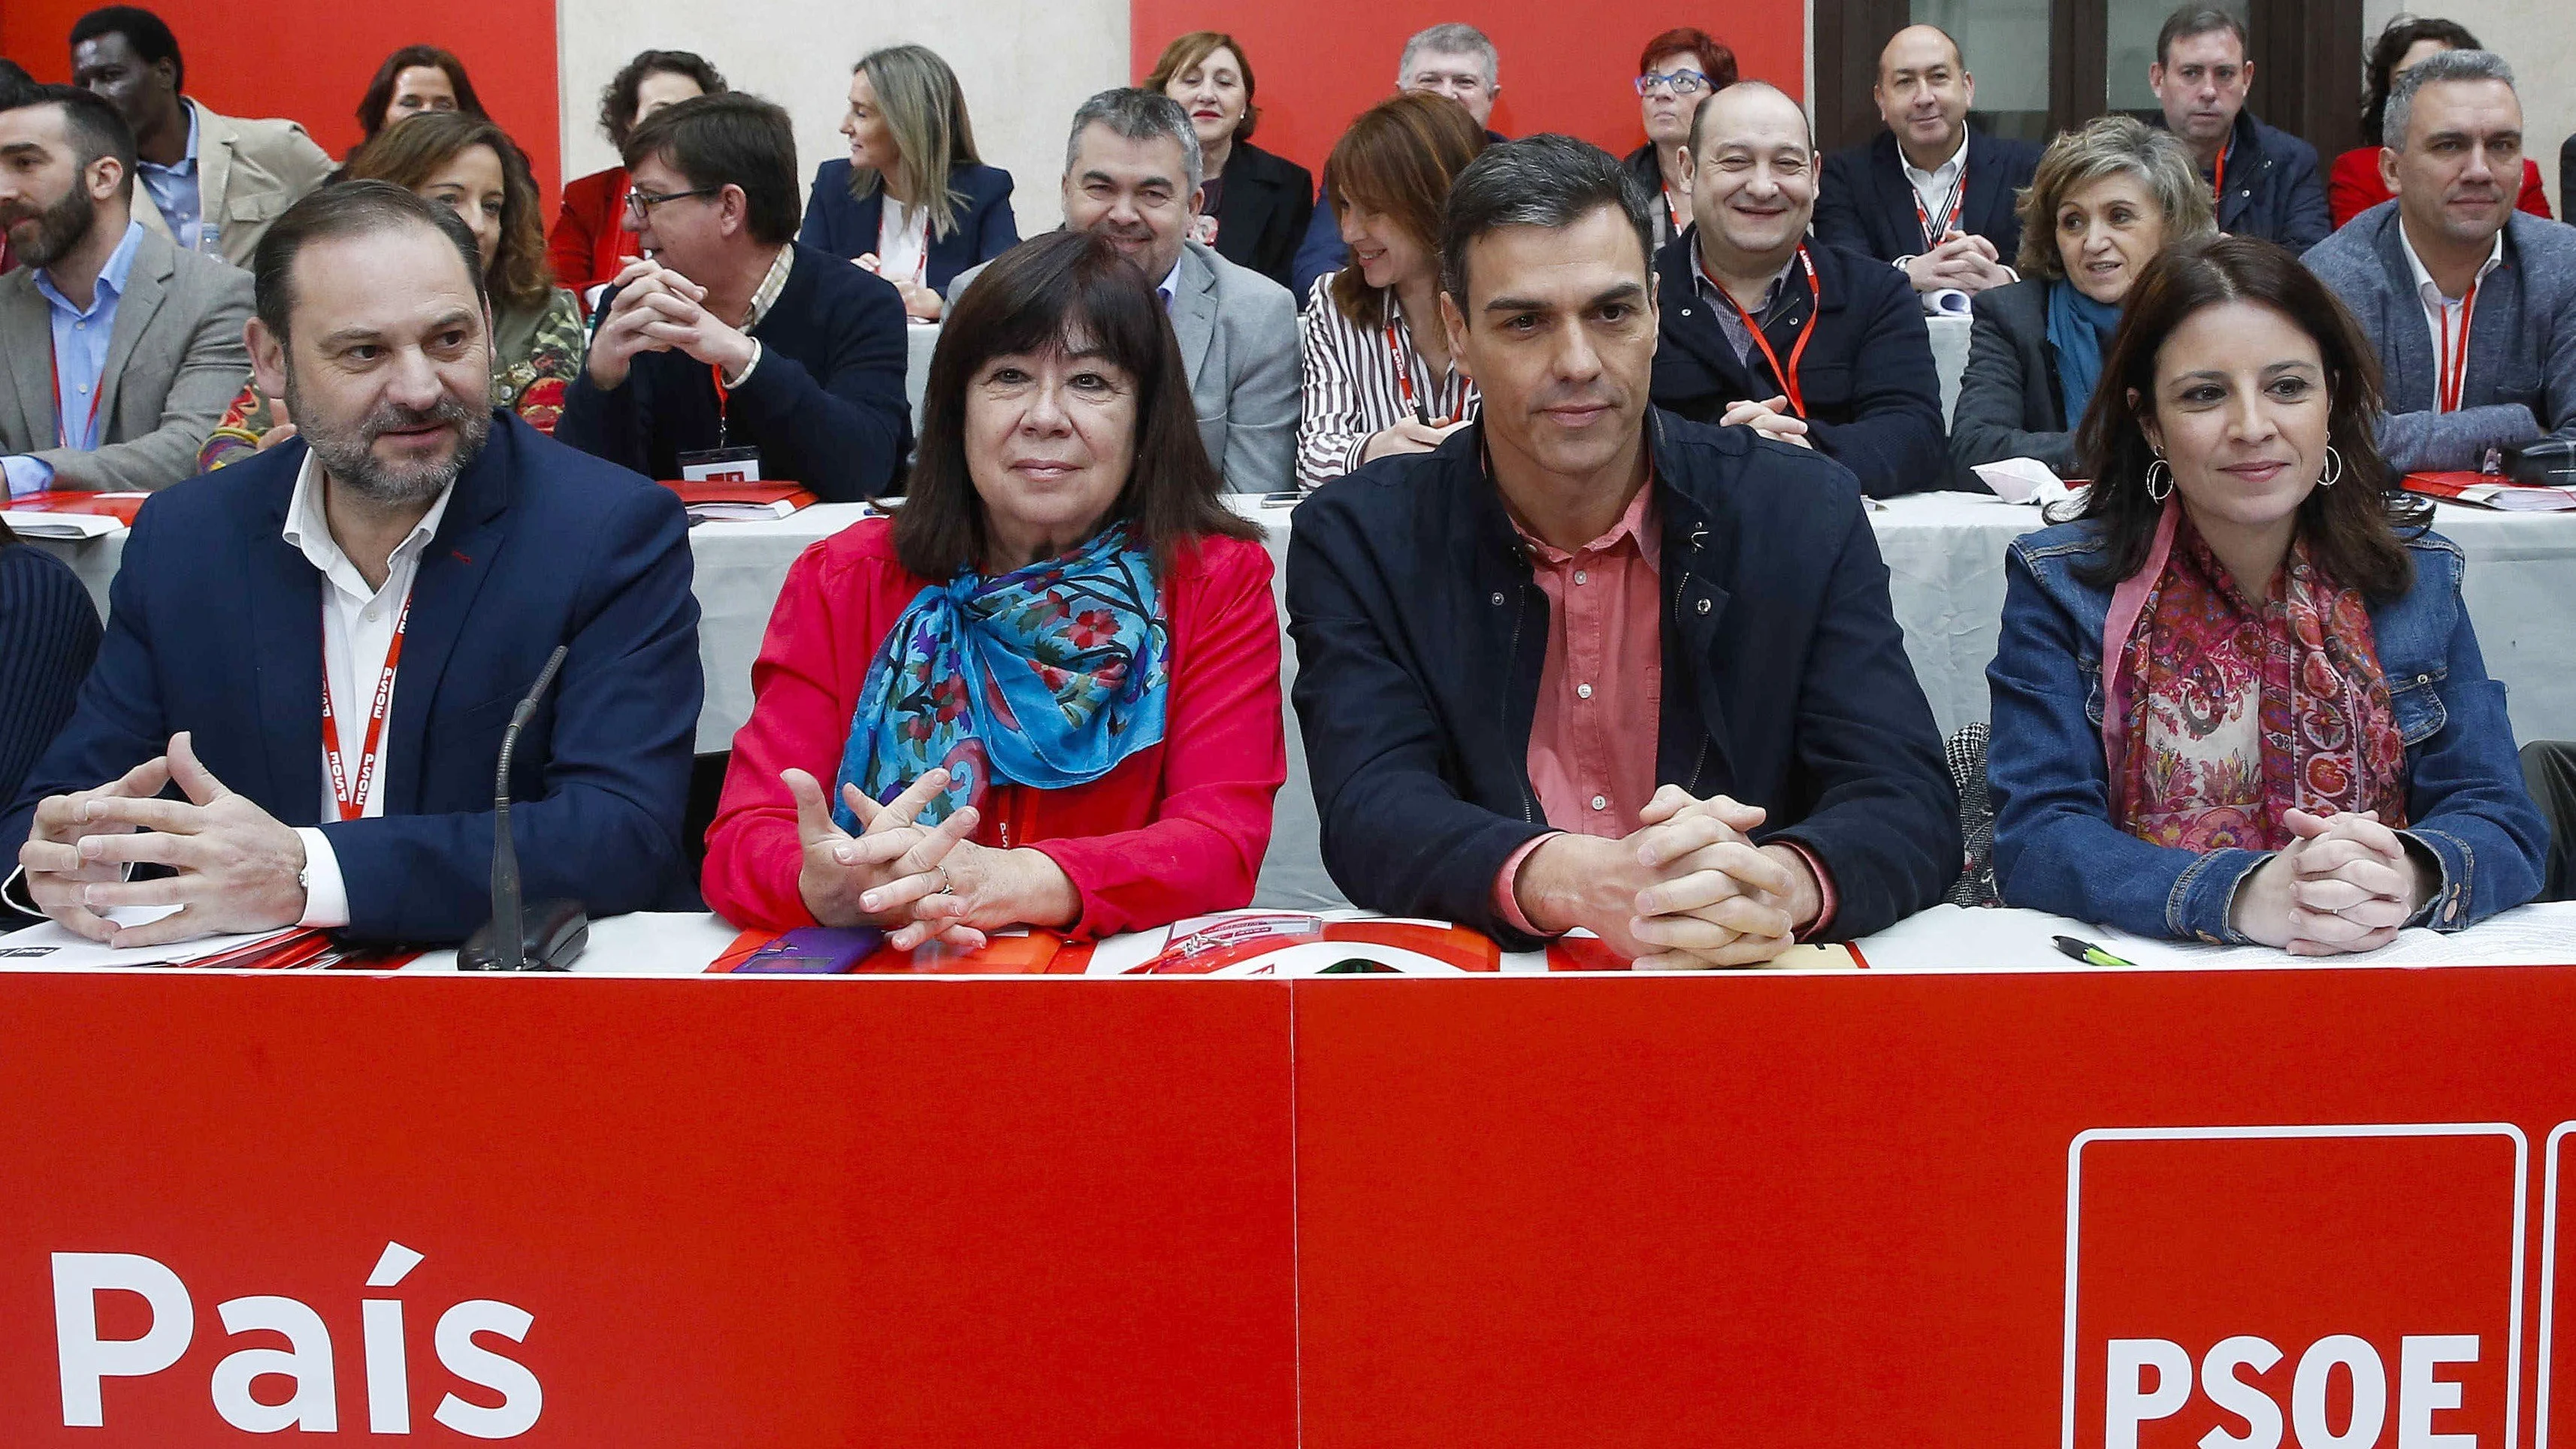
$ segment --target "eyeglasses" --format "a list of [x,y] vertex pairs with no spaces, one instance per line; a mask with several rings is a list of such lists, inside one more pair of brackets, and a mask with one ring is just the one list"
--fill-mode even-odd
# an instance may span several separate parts
[[650,209],[671,201],[687,198],[707,197],[720,194],[723,188],[719,186],[699,188],[664,194],[653,193],[640,190],[631,190],[626,197],[626,211],[640,222],[648,216]]
[[1709,85],[1709,77],[1695,70],[1681,69],[1669,74],[1649,73],[1638,76],[1634,82],[1637,93],[1641,96],[1649,95],[1660,86],[1676,97],[1694,95]]

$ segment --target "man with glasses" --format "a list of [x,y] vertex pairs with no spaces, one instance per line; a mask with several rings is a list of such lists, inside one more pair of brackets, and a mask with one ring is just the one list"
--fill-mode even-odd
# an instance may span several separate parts
[[1966,122],[1976,88],[1955,40],[1936,26],[1916,25],[1900,30],[1881,51],[1872,96],[1886,129],[1870,141],[1826,158],[1814,220],[1820,240],[1891,263],[1902,271],[1929,311],[1966,311],[1966,296],[2018,279],[2007,263],[2020,249],[2021,227],[2015,208],[2016,194],[2030,184],[2041,152],[2034,144],[1973,132]]
[[799,189],[791,123],[784,110],[753,95],[722,93],[685,100],[640,122],[622,149],[632,180],[624,222],[643,254],[620,274],[598,313],[585,370],[569,388],[556,439],[659,479],[737,478],[798,483],[827,501],[853,501],[890,491],[911,446],[902,299],[890,283],[793,241],[799,222]]
[[[1432,26],[1410,37],[1400,55],[1397,90],[1444,94],[1465,107],[1493,144],[1506,139],[1491,129],[1490,119],[1498,93],[1498,52],[1492,41],[1473,25],[1452,22]],[[1292,263],[1292,294],[1302,308],[1317,278],[1348,265],[1348,256],[1328,180],[1319,190],[1309,228]]]
[[1738,65],[1730,47],[1694,27],[1668,29],[1648,41],[1641,55],[1640,71],[1634,82],[1648,140],[1625,158],[1624,164],[1645,195],[1658,201],[1650,210],[1655,247],[1661,248],[1688,226],[1691,214],[1686,152],[1692,119],[1712,94],[1738,80]]
[[2334,228],[2315,149],[2308,142],[2258,121],[2245,106],[2254,74],[2244,24],[2224,9],[2185,5],[2162,25],[2148,79],[2163,109],[2152,123],[2164,125],[2183,141],[2214,190],[2218,226],[2226,234],[2261,237],[2300,253],[2324,239]]

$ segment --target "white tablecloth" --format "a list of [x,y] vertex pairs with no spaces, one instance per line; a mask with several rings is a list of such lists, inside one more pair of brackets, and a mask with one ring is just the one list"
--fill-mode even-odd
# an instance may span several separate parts
[[[2005,546],[2017,535],[2041,524],[2036,510],[1981,495],[1929,494],[1895,500],[1870,516],[1891,574],[1891,599],[1918,676],[1944,733],[1988,716],[1985,669],[1998,638]],[[2517,739],[2576,739],[2576,521],[2576,514],[2520,515],[2441,505],[2437,526],[2467,552],[2466,594],[2490,674],[2506,682]],[[697,733],[701,752],[723,751],[751,709],[750,669],[784,574],[800,550],[861,518],[863,505],[818,505],[783,521],[702,525],[692,530],[707,696]],[[1319,864],[1315,808],[1293,713],[1288,721],[1290,778],[1280,794],[1273,839],[1256,900],[1270,906],[1320,908],[1343,903]],[[86,543],[43,543],[73,563],[102,605],[124,541],[122,532]],[[1265,525],[1282,590],[1290,509],[1262,509],[1248,499],[1241,507]],[[1294,682],[1294,652],[1283,650],[1286,680]]]

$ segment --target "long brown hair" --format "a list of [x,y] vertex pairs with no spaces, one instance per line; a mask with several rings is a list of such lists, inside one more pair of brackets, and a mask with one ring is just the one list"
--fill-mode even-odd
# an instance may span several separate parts
[[500,240],[485,282],[494,304],[523,311],[543,306],[555,286],[541,222],[536,184],[528,157],[494,121],[459,111],[429,113],[412,117],[364,144],[350,159],[343,180],[377,179],[416,191],[456,156],[477,145],[493,150],[505,177]]
[[2187,318],[2209,307],[2242,300],[2275,310],[2307,334],[2319,347],[2329,398],[2328,443],[2344,461],[2337,485],[2315,487],[2297,509],[2298,531],[2326,576],[2380,603],[2403,595],[2412,583],[2412,564],[2398,530],[2420,531],[2430,518],[2430,505],[2401,491],[2373,439],[2383,394],[2377,353],[2343,304],[2289,252],[2266,240],[2223,236],[2168,248],[2149,264],[2130,296],[2076,441],[2094,479],[2080,517],[2099,522],[2104,548],[2099,561],[2078,573],[2097,588],[2115,585],[2143,568],[2164,505],[2147,494],[2147,472],[2156,457],[2141,423],[2155,411],[2157,359],[2163,345]]
[[[1486,146],[1485,134],[1462,105],[1445,96],[1408,91],[1378,103],[1355,120],[1333,148],[1326,162],[1324,191],[1338,211],[1353,203],[1391,218],[1437,265],[1444,211],[1452,183]],[[1353,264],[1336,274],[1330,286],[1331,298],[1347,319],[1366,328],[1385,325],[1385,300]]]
[[459,57],[444,49],[423,43],[399,48],[387,57],[361,97],[356,114],[365,140],[375,139],[386,127],[386,113],[402,71],[415,68],[435,68],[445,73],[455,94],[458,111],[478,118],[487,115]]
[[1158,569],[1168,574],[1176,548],[1210,534],[1257,540],[1261,533],[1222,502],[1223,479],[1201,441],[1186,367],[1154,286],[1106,240],[1087,233],[1059,230],[1023,242],[989,264],[949,310],[927,375],[921,439],[906,498],[892,530],[902,566],[919,577],[941,582],[983,564],[989,548],[984,506],[969,473],[965,445],[966,395],[977,373],[993,357],[1043,351],[1078,339],[1134,378],[1138,397],[1132,469],[1109,514],[1133,522],[1138,542],[1154,551]]

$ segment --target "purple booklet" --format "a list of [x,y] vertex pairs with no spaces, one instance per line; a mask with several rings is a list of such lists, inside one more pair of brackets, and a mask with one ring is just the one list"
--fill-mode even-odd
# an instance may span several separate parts
[[735,968],[735,974],[846,974],[884,945],[884,932],[874,928],[844,928],[810,927],[787,931],[777,940],[756,950]]

